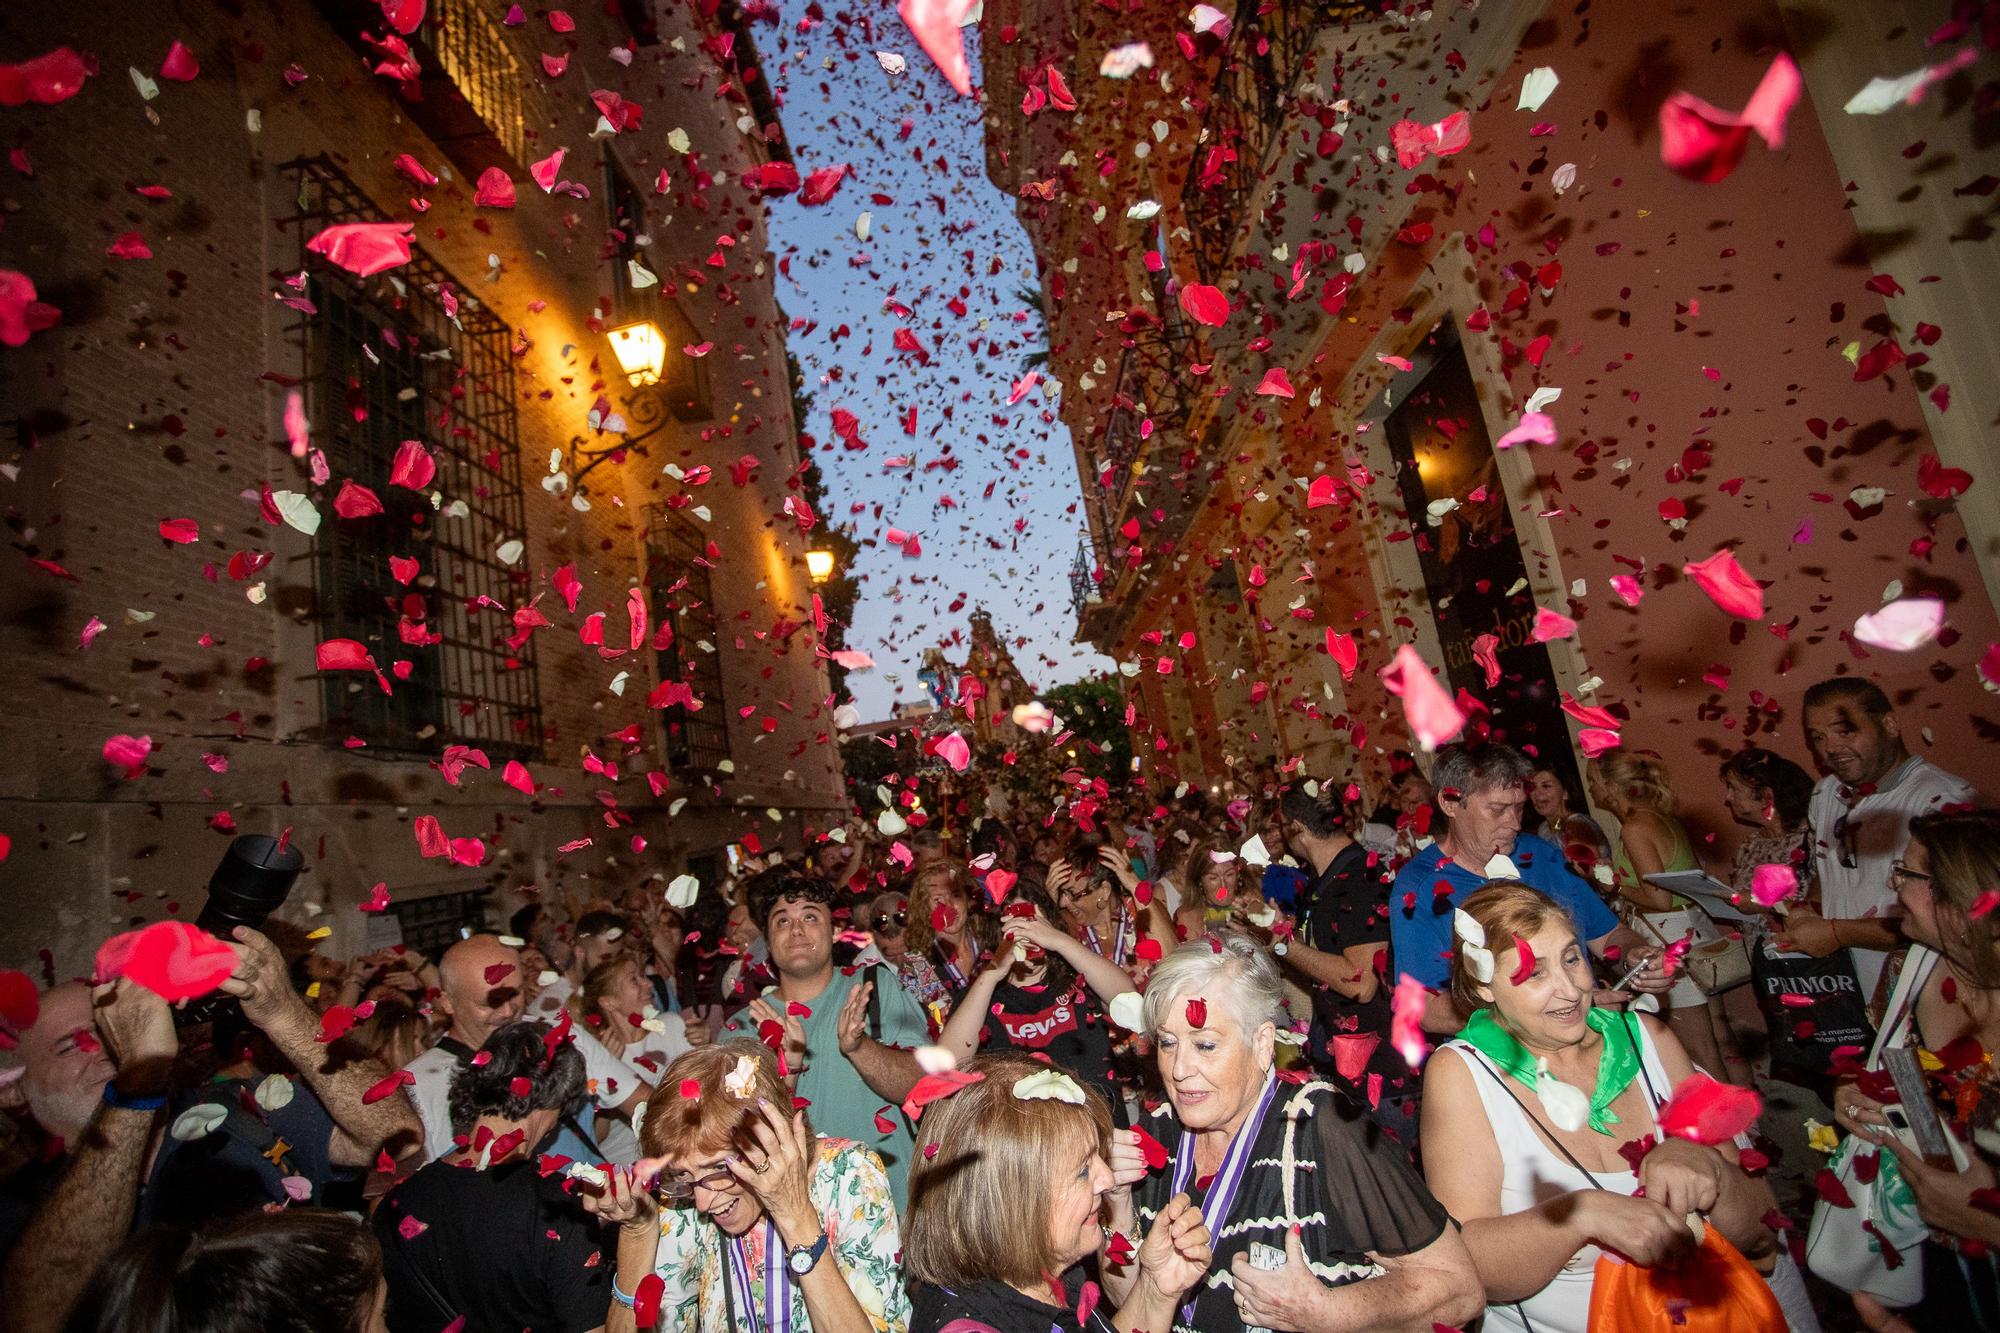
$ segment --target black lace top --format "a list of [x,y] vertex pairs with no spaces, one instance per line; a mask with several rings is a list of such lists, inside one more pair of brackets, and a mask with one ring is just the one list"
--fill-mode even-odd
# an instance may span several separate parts
[[[1300,1225],[1302,1248],[1314,1273],[1331,1286],[1377,1275],[1368,1252],[1394,1257],[1419,1251],[1440,1237],[1450,1219],[1409,1163],[1407,1153],[1376,1126],[1357,1105],[1325,1082],[1280,1083],[1277,1099],[1265,1119],[1228,1218],[1206,1217],[1216,1259],[1205,1281],[1195,1289],[1192,1318],[1177,1307],[1175,1333],[1237,1333],[1244,1328],[1233,1297],[1232,1258],[1257,1242],[1282,1251],[1289,1226]],[[1142,1235],[1171,1197],[1173,1162],[1141,1181],[1134,1197]],[[1170,1103],[1165,1103],[1140,1123],[1172,1153],[1179,1151],[1181,1127]],[[1207,1191],[1198,1180],[1189,1192],[1199,1206]]]

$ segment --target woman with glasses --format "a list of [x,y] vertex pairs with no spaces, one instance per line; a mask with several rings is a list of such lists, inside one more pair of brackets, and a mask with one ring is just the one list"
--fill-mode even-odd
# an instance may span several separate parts
[[1914,1327],[2000,1327],[2000,1286],[1993,1256],[2000,1247],[2000,1218],[1973,1199],[1992,1199],[1997,1182],[1993,1156],[1975,1145],[1974,1132],[1991,1143],[1993,1077],[1986,1060],[2000,1047],[2000,912],[1991,911],[1991,892],[2000,889],[2000,811],[1978,810],[1913,818],[1908,843],[1888,879],[1902,908],[1901,931],[1911,943],[1883,1028],[1889,1042],[1936,1053],[1944,1068],[1931,1071],[1927,1082],[1948,1133],[1956,1136],[1966,1169],[1928,1162],[1891,1125],[1888,1106],[1863,1092],[1863,1086],[1883,1087],[1879,1072],[1841,1083],[1832,1102],[1840,1125],[1884,1149],[1877,1170],[1900,1178],[1887,1202],[1881,1177],[1876,1182],[1877,1207],[1912,1206],[1931,1230],[1931,1242],[1922,1246],[1925,1299],[1910,1319]]
[[[640,1139],[647,1157],[632,1171],[611,1170],[599,1194],[586,1196],[586,1208],[618,1228],[609,1333],[636,1329],[638,1303],[657,1304],[657,1327],[703,1333],[742,1333],[787,1329],[795,1333],[906,1333],[911,1311],[900,1273],[900,1229],[885,1169],[876,1153],[852,1141],[814,1135],[804,1110],[792,1111],[792,1096],[770,1051],[759,1042],[737,1040],[690,1052],[670,1065],[642,1117]],[[641,1282],[657,1274],[661,1289],[641,1291]]]
[[878,894],[870,904],[869,925],[875,946],[887,965],[894,970],[901,985],[924,1011],[935,1036],[952,1001],[953,995],[929,960],[909,947],[910,901],[900,890]]
[[1046,887],[1061,912],[1060,924],[1096,954],[1132,974],[1141,974],[1145,966],[1139,954],[1139,944],[1150,937],[1164,947],[1173,941],[1173,926],[1164,906],[1148,889],[1145,903],[1138,902],[1139,880],[1123,851],[1098,836],[1085,835],[1065,855],[1048,864]]

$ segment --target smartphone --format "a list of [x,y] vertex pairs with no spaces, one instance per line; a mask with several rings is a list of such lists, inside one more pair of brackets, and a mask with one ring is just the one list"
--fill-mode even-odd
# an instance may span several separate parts
[[1917,1052],[1909,1047],[1893,1047],[1883,1052],[1883,1067],[1891,1075],[1901,1099],[1901,1103],[1883,1106],[1884,1118],[1905,1143],[1915,1148],[1927,1163],[1937,1168],[1951,1170],[1962,1169],[1955,1160],[1952,1145],[1929,1097]]
[[1252,1242],[1248,1251],[1249,1265],[1260,1271],[1273,1271],[1283,1268],[1286,1263],[1285,1251],[1257,1242]]

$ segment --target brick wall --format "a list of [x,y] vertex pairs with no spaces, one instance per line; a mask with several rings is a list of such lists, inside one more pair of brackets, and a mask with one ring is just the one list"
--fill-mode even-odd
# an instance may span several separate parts
[[[562,177],[588,186],[590,199],[543,194],[520,165],[515,210],[476,209],[459,172],[425,191],[430,211],[412,213],[413,185],[390,165],[405,151],[441,176],[451,164],[321,11],[302,0],[175,13],[120,0],[83,12],[60,6],[0,14],[0,60],[19,61],[65,43],[96,55],[101,70],[72,101],[0,112],[34,172],[0,178],[0,265],[27,273],[65,318],[22,348],[0,350],[0,389],[21,424],[0,451],[11,546],[0,582],[0,660],[10,680],[0,727],[0,828],[14,843],[0,870],[0,964],[26,965],[48,948],[60,973],[79,971],[105,931],[198,892],[227,839],[209,825],[223,811],[245,832],[293,826],[312,867],[305,888],[345,947],[359,938],[355,903],[376,883],[524,890],[584,880],[619,888],[756,828],[767,844],[793,838],[842,800],[822,670],[807,630],[774,637],[774,623],[810,624],[801,533],[779,510],[797,457],[762,205],[735,183],[755,152],[719,87],[727,78],[677,7],[626,68],[605,54],[633,37],[600,6],[579,6],[567,37],[538,17],[505,35],[530,70],[543,52],[569,55],[567,72],[524,92],[531,157],[567,147]],[[415,219],[418,244],[513,328],[527,530],[508,609],[534,601],[553,624],[534,635],[546,744],[527,764],[546,790],[534,801],[474,768],[455,790],[422,758],[379,756],[302,739],[321,725],[311,539],[259,518],[259,486],[312,493],[330,531],[339,476],[317,489],[286,447],[283,377],[303,373],[296,315],[275,299],[300,263],[289,160],[326,152],[390,219]],[[589,92],[600,87],[645,105],[643,127],[608,146],[650,203],[648,267],[672,284],[708,353],[713,420],[670,424],[643,456],[596,469],[588,513],[539,485],[600,394],[629,397],[592,310],[612,292],[602,154]],[[642,775],[664,766],[651,651],[606,660],[577,640],[583,616],[605,610],[609,645],[625,643],[625,593],[643,577],[646,508],[686,492],[711,515],[702,526],[721,552],[713,578],[734,773],[706,790],[675,783],[656,801]],[[486,836],[493,855],[476,871],[419,859],[409,824],[429,812],[454,836]],[[125,70],[154,72],[175,37],[197,53],[203,73],[142,102]],[[99,756],[114,733],[150,735],[156,745],[146,775],[127,781]],[[261,605],[219,569],[239,550],[272,551]],[[113,236],[140,231],[155,257],[129,263],[104,256]],[[573,617],[547,579],[572,562],[585,588]],[[169,546],[156,533],[163,518],[195,518],[201,541]],[[661,474],[666,463],[715,469],[698,489]],[[747,454],[761,463],[750,484],[735,486],[726,465]],[[603,738],[636,722],[644,743],[630,748]],[[86,651],[78,637],[93,615],[109,626]],[[35,569],[28,556],[60,562],[74,582]],[[157,183],[174,192],[162,202],[132,192]],[[608,775],[584,771],[586,753],[614,766]],[[671,130],[685,131],[692,156],[669,146]],[[716,183],[693,189],[696,164]],[[651,193],[664,166],[670,193]]]

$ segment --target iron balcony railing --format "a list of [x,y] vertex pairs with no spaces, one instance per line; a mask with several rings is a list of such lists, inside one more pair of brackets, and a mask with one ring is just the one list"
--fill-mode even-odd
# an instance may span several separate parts
[[1307,74],[1314,46],[1321,31],[1368,17],[1369,6],[1349,0],[1321,0],[1317,3],[1273,3],[1269,0],[1239,0],[1230,39],[1218,58],[1217,71],[1205,101],[1203,120],[1182,193],[1182,206],[1192,234],[1194,259],[1203,283],[1221,284],[1250,213],[1250,202],[1292,117],[1301,78]]

